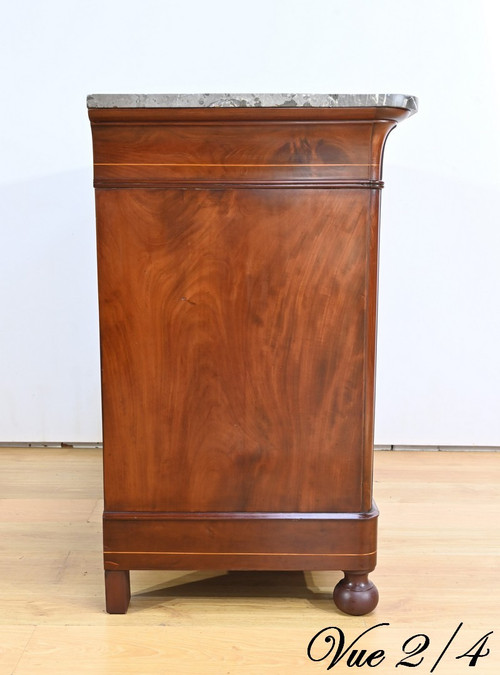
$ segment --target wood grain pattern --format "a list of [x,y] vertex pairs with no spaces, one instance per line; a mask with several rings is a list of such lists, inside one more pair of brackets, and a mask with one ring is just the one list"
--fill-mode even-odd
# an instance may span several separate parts
[[[372,492],[373,419],[379,203],[382,151],[387,135],[407,113],[399,109],[302,109],[91,110],[95,167],[103,403],[105,512],[104,524],[105,564],[108,570],[169,567],[251,569],[325,569],[331,566],[354,572],[345,583],[356,590],[370,586],[365,574],[376,565],[376,516]],[[125,593],[117,599],[116,582],[108,591],[115,607],[129,603]],[[363,607],[373,610],[374,588]]]
[[382,146],[388,133],[396,124],[390,120],[349,122],[339,121],[324,123],[275,122],[258,120],[244,125],[231,122],[212,123],[209,128],[203,124],[149,124],[93,125],[95,183],[96,187],[119,187],[134,185],[168,186],[172,183],[255,182],[271,184],[298,181],[304,184],[322,182],[334,187],[336,182],[379,181],[381,176],[380,158]]
[[202,514],[160,514],[155,518],[138,513],[112,518],[113,514],[106,513],[104,547],[106,569],[198,568],[235,569],[333,569],[374,569],[376,561],[376,520],[379,513],[375,510],[363,516],[356,514],[326,514],[322,517],[317,513],[314,517],[302,518],[300,514],[282,514],[278,517],[242,514]]
[[[329,191],[318,197],[317,192],[173,192],[135,190],[98,193],[105,444],[114,457],[115,448],[136,448],[110,464],[106,490],[106,509],[206,511],[359,511],[362,507],[359,461],[368,450],[363,443],[365,314],[367,277],[365,248],[371,192],[347,192],[341,202]],[[119,217],[119,227],[109,227],[112,217]],[[139,311],[130,311],[130,297]]]

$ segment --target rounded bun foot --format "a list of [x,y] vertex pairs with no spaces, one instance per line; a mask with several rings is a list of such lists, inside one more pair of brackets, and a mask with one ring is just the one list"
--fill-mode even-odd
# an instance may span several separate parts
[[333,598],[336,605],[342,612],[351,615],[364,615],[374,610],[378,603],[379,595],[376,587],[371,580],[368,579],[368,573],[364,572],[355,572],[347,571],[344,578],[336,586],[333,592]]

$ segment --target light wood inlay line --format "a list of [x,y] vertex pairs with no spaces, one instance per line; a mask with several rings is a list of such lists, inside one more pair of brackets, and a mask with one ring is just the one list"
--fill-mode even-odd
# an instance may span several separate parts
[[241,164],[219,163],[94,163],[94,166],[194,166],[201,167],[205,166],[210,167],[312,167],[359,166],[363,167],[368,166],[379,166],[375,163],[362,163],[358,164],[352,163],[321,163],[311,164],[301,163],[289,164],[283,163],[273,164],[269,163],[257,164]]
[[145,554],[150,555],[182,555],[225,556],[288,556],[309,557],[313,556],[320,557],[336,557],[340,556],[357,557],[374,555],[376,551],[365,553],[301,553],[279,552],[254,552],[250,553],[246,552],[180,552],[176,551],[168,552],[142,551],[105,551],[104,556],[117,555],[141,555]]

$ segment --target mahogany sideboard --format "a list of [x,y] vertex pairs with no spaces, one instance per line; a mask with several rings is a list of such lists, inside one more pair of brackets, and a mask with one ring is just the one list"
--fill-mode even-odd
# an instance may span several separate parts
[[96,206],[102,386],[105,505],[103,523],[106,606],[109,613],[126,613],[130,598],[130,569],[343,570],[345,575],[333,592],[338,609],[351,614],[367,614],[377,605],[378,591],[367,575],[375,568],[377,510],[372,497],[372,479],[378,240],[382,153],[388,133],[416,110],[416,98],[401,95],[95,95],[87,97],[93,142]]

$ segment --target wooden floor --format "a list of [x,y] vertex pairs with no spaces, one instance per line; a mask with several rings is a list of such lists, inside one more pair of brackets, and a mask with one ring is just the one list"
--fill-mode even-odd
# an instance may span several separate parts
[[[379,564],[373,576],[382,597],[376,610],[367,617],[348,617],[338,612],[329,598],[340,572],[305,573],[132,572],[132,602],[127,616],[111,616],[104,613],[100,531],[101,501],[101,457],[98,449],[0,449],[0,675],[134,674],[141,675],[307,673],[406,673],[408,668],[394,668],[403,657],[402,646],[408,638],[422,632],[430,638],[428,649],[408,659],[412,664],[424,659],[411,673],[429,673],[459,625],[463,624],[433,672],[439,674],[500,673],[500,453],[404,452],[376,452],[376,498],[381,514],[379,525]],[[352,649],[383,650],[385,658],[373,657],[372,666],[347,666],[348,654],[328,672],[333,656],[314,662],[307,657],[307,646],[315,634],[327,627],[342,629],[348,646],[360,633],[381,623],[389,623],[369,631]],[[470,671],[471,657],[456,660],[490,631],[495,632],[469,652],[491,652]],[[314,644],[310,655],[319,659],[329,648],[322,635]],[[410,653],[424,637],[409,642],[405,650]]]

